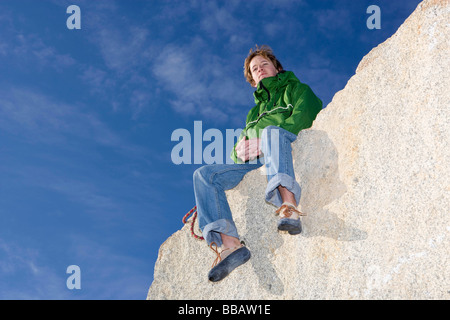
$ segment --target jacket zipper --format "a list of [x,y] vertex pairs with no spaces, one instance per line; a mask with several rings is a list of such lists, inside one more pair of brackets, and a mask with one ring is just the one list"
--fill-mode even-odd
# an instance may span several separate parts
[[267,92],[268,96],[268,101],[266,102],[270,102],[271,98],[271,96],[269,91],[263,84],[261,80],[260,83],[261,88],[262,88]]
[[[267,105],[270,101],[271,98],[270,91],[264,86],[262,81],[260,81],[260,87],[265,90],[268,95],[268,98],[265,109],[263,110],[266,110],[267,106]],[[260,118],[261,118],[267,114],[267,111],[264,111],[264,112],[260,114],[258,112],[258,116],[257,120],[258,122]]]

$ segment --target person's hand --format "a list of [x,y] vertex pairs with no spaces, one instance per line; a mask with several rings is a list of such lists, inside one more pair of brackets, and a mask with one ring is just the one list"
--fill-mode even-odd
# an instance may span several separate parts
[[249,160],[252,160],[256,158],[261,154],[260,145],[260,138],[252,138],[248,140],[247,140],[245,136],[244,138],[240,140],[238,144],[236,146],[236,153],[238,158],[245,162]]

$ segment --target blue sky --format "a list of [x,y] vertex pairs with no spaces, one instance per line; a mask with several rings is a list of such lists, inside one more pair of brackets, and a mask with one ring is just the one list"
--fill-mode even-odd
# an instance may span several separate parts
[[[171,140],[172,132],[181,127],[193,133],[194,121],[202,121],[203,132],[212,127],[221,130],[242,128],[248,111],[253,105],[252,88],[245,81],[242,71],[243,62],[250,48],[257,44],[269,44],[285,68],[294,72],[302,82],[307,83],[327,106],[336,92],[344,88],[363,56],[394,33],[421,1],[417,0],[249,1],[55,0],[0,0],[0,299],[144,299],[152,280],[159,247],[169,236],[181,228],[183,215],[195,205],[192,187],[192,173],[201,165],[172,163],[171,150],[178,143]],[[81,30],[69,30],[66,26],[67,6],[77,4],[81,10]],[[381,10],[381,29],[368,30],[366,8],[377,4]],[[66,268],[77,264],[81,271],[81,289],[68,290]]]

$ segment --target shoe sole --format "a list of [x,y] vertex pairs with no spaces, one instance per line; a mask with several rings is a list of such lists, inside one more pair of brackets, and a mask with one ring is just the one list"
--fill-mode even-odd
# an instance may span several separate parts
[[283,218],[278,221],[278,230],[283,231],[288,231],[289,234],[293,235],[300,234],[302,230],[301,223],[299,219],[295,219]]
[[217,282],[223,279],[231,273],[235,269],[241,265],[245,263],[250,259],[251,255],[250,251],[245,247],[241,247],[243,248],[238,249],[232,253],[223,260],[213,268],[212,268],[208,274],[209,281],[213,282]]

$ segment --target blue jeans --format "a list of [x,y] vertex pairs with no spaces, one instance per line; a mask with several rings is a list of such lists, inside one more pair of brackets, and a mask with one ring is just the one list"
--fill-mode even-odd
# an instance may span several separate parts
[[265,200],[278,207],[283,203],[277,187],[281,185],[293,193],[298,204],[300,199],[301,191],[300,186],[296,181],[293,167],[291,143],[296,140],[297,136],[291,132],[275,126],[269,126],[264,129],[261,136],[261,151],[265,157],[242,164],[216,164],[206,165],[194,171],[193,180],[199,225],[203,235],[208,244],[215,242],[218,246],[222,245],[220,233],[239,238],[238,234],[226,196],[225,191],[236,187],[247,173],[264,165],[266,166],[266,173],[268,182],[265,193]]

